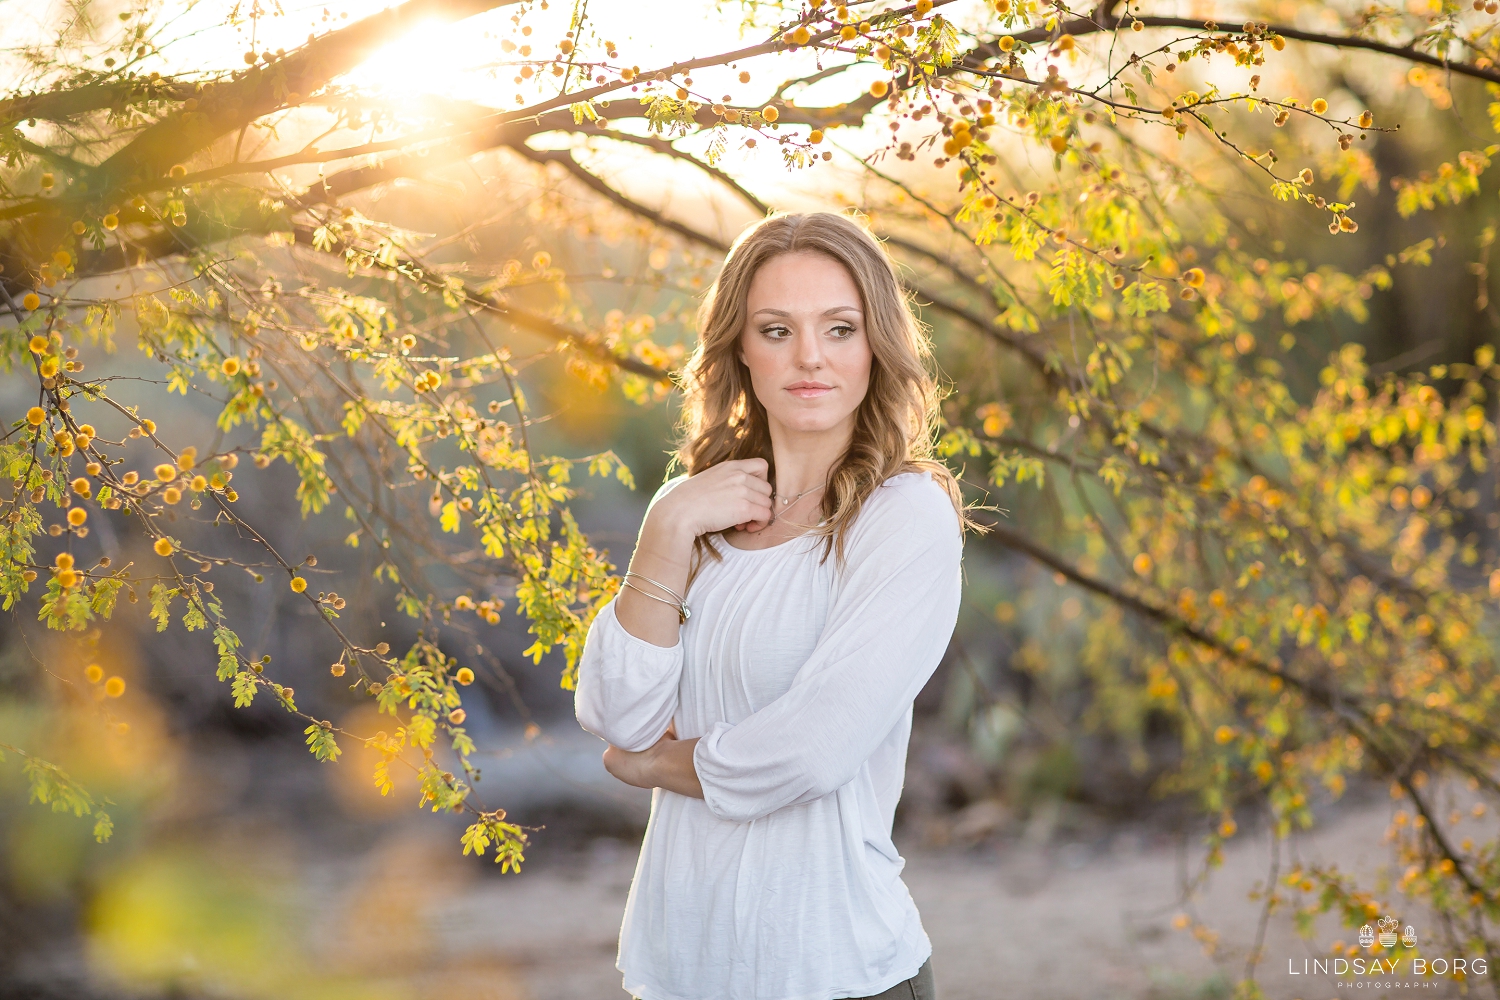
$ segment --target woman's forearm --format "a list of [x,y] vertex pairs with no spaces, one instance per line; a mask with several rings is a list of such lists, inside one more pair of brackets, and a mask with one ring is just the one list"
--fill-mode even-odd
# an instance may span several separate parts
[[[679,526],[660,522],[665,519],[649,517],[643,526],[628,570],[641,576],[627,576],[616,601],[615,614],[622,627],[635,637],[659,646],[671,647],[677,644],[681,622],[677,609],[663,600],[671,601],[671,596],[646,581],[655,581],[679,595],[685,593],[694,538]],[[662,600],[647,596],[633,588],[638,588]]]
[[625,783],[644,788],[660,787],[689,797],[703,798],[702,786],[697,774],[693,755],[698,739],[678,740],[670,732],[646,751],[631,752],[612,746],[605,751],[604,763],[609,773]]

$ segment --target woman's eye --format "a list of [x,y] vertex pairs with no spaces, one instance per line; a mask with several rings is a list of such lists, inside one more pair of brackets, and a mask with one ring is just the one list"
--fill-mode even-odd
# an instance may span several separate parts
[[788,330],[784,327],[778,326],[764,328],[762,332],[766,335],[776,339],[782,339],[790,334]]
[[856,330],[851,326],[845,325],[841,325],[834,328],[831,332],[836,339],[846,339],[854,334]]

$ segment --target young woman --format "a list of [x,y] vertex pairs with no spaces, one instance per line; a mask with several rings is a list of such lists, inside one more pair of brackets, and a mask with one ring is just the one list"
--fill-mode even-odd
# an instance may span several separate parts
[[964,515],[955,478],[929,455],[936,393],[923,363],[928,352],[884,249],[858,224],[839,214],[774,215],[748,229],[736,242],[700,311],[700,344],[688,370],[680,460],[689,472],[662,485],[651,502],[621,591],[593,621],[580,662],[575,708],[582,727],[608,741],[604,764],[620,781],[654,790],[650,819],[626,907],[617,962],[627,991],[642,1000],[824,1000],[871,997],[932,1000],[931,945],[900,874],[904,864],[890,837],[901,788],[914,699],[942,657],[957,619]]

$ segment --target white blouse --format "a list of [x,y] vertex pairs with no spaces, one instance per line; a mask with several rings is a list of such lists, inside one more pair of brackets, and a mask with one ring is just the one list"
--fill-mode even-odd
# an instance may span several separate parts
[[[692,612],[675,646],[662,648],[631,635],[618,623],[611,600],[592,623],[579,664],[575,711],[583,728],[628,751],[646,750],[674,723],[679,739],[701,738],[693,754],[703,800],[657,788],[624,915],[617,961],[626,991],[645,1000],[825,1000],[876,995],[916,974],[932,948],[900,874],[905,863],[891,841],[894,812],[902,789],[913,701],[942,658],[954,628],[960,601],[961,530],[948,494],[924,472],[896,475],[871,494],[847,535],[845,567],[836,569],[836,553],[821,562],[822,539],[807,534],[765,549],[742,550],[710,535],[723,560],[706,559],[686,596]],[[652,504],[686,477],[677,477],[659,488]]]

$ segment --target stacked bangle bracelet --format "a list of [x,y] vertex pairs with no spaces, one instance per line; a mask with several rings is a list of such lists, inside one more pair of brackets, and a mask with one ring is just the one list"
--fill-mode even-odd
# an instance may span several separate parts
[[[633,571],[627,571],[623,585],[651,599],[673,606],[678,611],[680,624],[685,623],[690,617],[690,609],[684,597],[662,584]],[[672,597],[670,601],[646,591],[630,582],[629,577],[635,577],[658,588]]]

